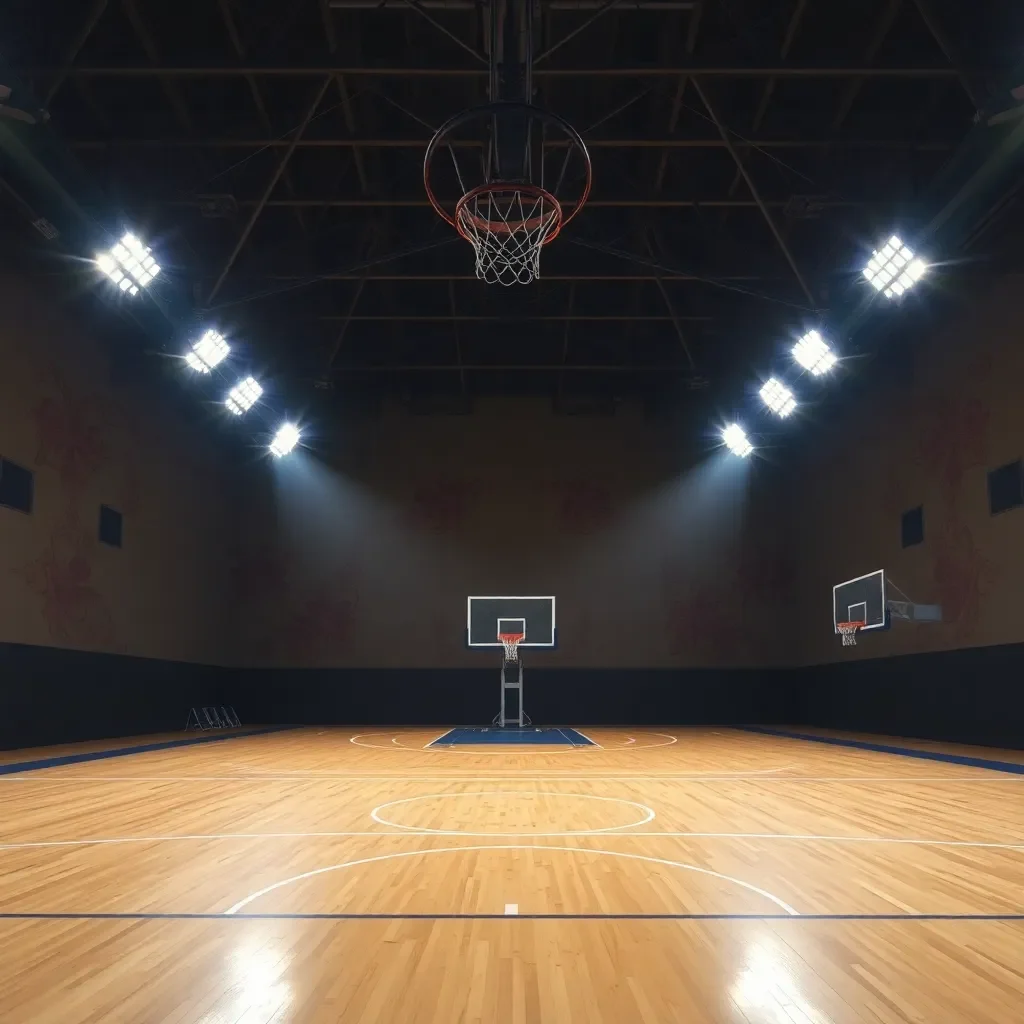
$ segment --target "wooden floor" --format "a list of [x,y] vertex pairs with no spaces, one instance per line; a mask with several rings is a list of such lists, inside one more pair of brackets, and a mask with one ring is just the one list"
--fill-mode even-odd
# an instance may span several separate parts
[[[750,733],[584,730],[600,748],[423,748],[442,731],[363,732],[308,728],[0,776],[0,1020],[30,1024],[93,1022],[243,1024],[270,1022],[454,1022],[842,1024],[853,1022],[1014,1022],[1024,1020],[1024,775]],[[1020,762],[1020,753],[986,751],[985,756]]]

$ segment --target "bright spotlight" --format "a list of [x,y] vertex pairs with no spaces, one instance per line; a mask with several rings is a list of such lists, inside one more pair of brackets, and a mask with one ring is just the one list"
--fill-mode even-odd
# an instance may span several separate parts
[[762,387],[759,392],[762,399],[771,411],[781,418],[785,418],[792,413],[796,406],[796,402],[792,391],[774,377],[768,380]]
[[825,342],[817,330],[810,330],[793,347],[792,352],[794,359],[803,367],[814,375],[819,376],[830,370],[836,363],[837,357]]
[[927,265],[919,258],[915,258],[913,251],[903,243],[898,236],[893,235],[879,251],[873,251],[872,256],[863,272],[865,277],[875,289],[882,292],[888,298],[898,297],[918,282],[927,270]]
[[133,296],[137,295],[140,287],[146,287],[159,273],[161,269],[151,254],[151,250],[147,247],[132,233],[126,232],[119,241],[108,252],[97,254],[96,259],[97,265],[120,290]]
[[186,361],[193,370],[202,373],[207,373],[219,364],[229,354],[230,349],[224,338],[216,331],[211,329],[206,331],[199,340],[195,342],[185,356]]
[[722,432],[722,439],[731,452],[740,457],[746,457],[754,450],[743,428],[738,424],[734,423],[726,427]]
[[269,446],[271,453],[277,457],[281,457],[293,450],[300,438],[300,431],[295,425],[287,422],[281,425]]
[[258,400],[262,394],[263,390],[261,386],[253,377],[249,376],[234,386],[227,395],[225,403],[229,410],[236,415],[241,415],[253,406]]

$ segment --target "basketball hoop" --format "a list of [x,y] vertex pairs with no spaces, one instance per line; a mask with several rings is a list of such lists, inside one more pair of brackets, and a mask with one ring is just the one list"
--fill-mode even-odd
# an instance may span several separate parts
[[842,636],[842,646],[852,646],[856,645],[856,633],[866,625],[865,621],[852,621],[848,622],[840,622],[836,624],[836,628]]
[[513,662],[518,660],[518,647],[520,643],[525,637],[525,632],[503,632],[498,634],[498,638],[504,646],[505,660]]
[[541,187],[525,184],[496,183],[481,185],[467,193],[456,203],[455,218],[457,231],[473,245],[476,262],[476,277],[486,283],[503,285],[528,284],[539,276],[541,248],[556,237],[562,225],[562,212],[560,204],[552,194]]
[[[499,100],[463,111],[448,120],[433,136],[424,155],[424,186],[430,205],[474,247],[476,277],[487,284],[529,284],[539,276],[540,253],[580,211],[588,199],[592,180],[591,160],[581,135],[562,117],[524,102]],[[451,158],[435,161],[435,155],[443,150]]]

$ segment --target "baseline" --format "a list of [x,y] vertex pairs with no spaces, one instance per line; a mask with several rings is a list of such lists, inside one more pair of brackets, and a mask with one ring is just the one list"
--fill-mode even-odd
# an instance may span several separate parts
[[[447,730],[438,737],[421,747],[411,747],[401,743],[397,734],[380,731],[368,733],[355,734],[348,739],[350,743],[364,748],[392,750],[396,747],[405,750],[467,754],[471,756],[481,756],[494,755],[508,756],[513,752],[508,749],[498,750],[484,750],[480,749],[466,750],[459,749],[457,744],[442,744],[443,738],[456,730],[452,728]],[[577,729],[580,734],[590,741],[594,748],[608,751],[651,749],[672,745],[678,742],[678,737],[671,734],[653,732],[649,735],[663,737],[663,742],[639,744],[632,736],[626,742],[616,746],[601,745]],[[565,749],[542,749],[534,749],[533,752],[549,755],[570,753],[587,747],[581,744],[575,744]],[[379,744],[362,741],[365,737],[386,736],[391,738],[391,744]],[[516,752],[523,753],[523,748],[516,746]]]

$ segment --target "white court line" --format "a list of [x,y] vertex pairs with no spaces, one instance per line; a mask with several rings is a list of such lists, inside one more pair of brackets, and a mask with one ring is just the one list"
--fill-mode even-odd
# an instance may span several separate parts
[[447,730],[439,736],[427,742],[422,749],[426,749],[430,748],[434,744],[438,742],[455,731],[454,728]]
[[[479,749],[467,750],[459,749],[458,745],[445,744],[437,745],[438,741],[453,730],[448,731],[422,747],[410,747],[399,742],[399,735],[384,731],[356,734],[349,738],[349,742],[361,747],[373,749],[393,749],[393,745],[404,750],[467,754],[473,756],[500,755],[505,756],[524,753],[564,754],[587,748],[581,745],[570,743],[569,749],[540,749],[532,746],[527,752],[517,745],[514,750],[483,750]],[[666,742],[635,744],[632,749],[650,749],[674,744],[678,742],[678,737],[667,733],[653,732],[648,735],[663,737]],[[391,737],[391,745],[360,742],[366,737],[385,736]],[[617,746],[603,746],[591,740],[595,748],[612,751],[625,749],[628,743]]]
[[[367,837],[395,839],[419,838],[435,834],[454,837],[474,835],[456,830],[439,833],[424,833],[401,831],[340,830],[336,831],[297,831],[250,833],[175,834],[148,836],[109,837],[67,840],[47,840],[0,844],[0,850],[63,848],[81,846],[131,844],[188,841],[294,839]],[[1024,851],[1024,843],[1006,843],[983,841],[932,839],[913,837],[847,836],[771,833],[669,831],[621,831],[601,834],[601,839],[667,838],[763,840],[835,843],[887,844]],[[575,832],[487,833],[496,838],[562,838],[581,835]],[[507,848],[501,847],[481,846],[464,849]],[[522,846],[529,850],[535,846]]]
[[688,772],[651,774],[644,772],[636,772],[613,776],[601,775],[570,776],[557,769],[534,769],[534,774],[529,776],[499,774],[499,769],[476,768],[477,775],[460,775],[454,772],[441,775],[424,775],[417,773],[364,774],[360,772],[335,772],[308,770],[282,770],[274,772],[262,772],[257,770],[247,773],[255,778],[264,777],[276,778],[303,777],[382,779],[438,779],[513,778],[592,779],[664,779],[739,778],[771,775],[798,767],[792,764],[772,768],[729,771]]
[[541,791],[511,791],[505,790],[430,794],[426,794],[390,801],[373,808],[370,817],[379,824],[405,830],[413,833],[427,835],[435,834],[448,835],[454,834],[475,837],[532,835],[527,831],[510,833],[482,832],[473,832],[461,830],[446,830],[400,824],[383,817],[378,813],[386,808],[416,802],[421,800],[485,796],[504,796],[529,797],[548,796],[595,800],[627,804],[641,811],[642,817],[634,822],[622,825],[591,829],[561,831],[558,835],[587,835],[614,832],[646,824],[655,819],[655,811],[647,805],[626,799],[588,794]]
[[[584,733],[579,729],[574,729],[574,731],[586,739],[598,749],[607,749],[601,744],[600,744],[590,736]],[[609,749],[622,749],[620,748],[606,748]],[[622,746],[628,745],[629,741],[628,739],[626,744]]]
[[752,884],[731,876],[682,862],[617,851],[596,850],[574,847],[564,847],[545,845],[484,845],[401,852],[360,859],[327,866],[285,878],[247,896],[230,907],[224,915],[233,915],[258,898],[290,884],[334,871],[370,863],[409,857],[488,850],[549,850],[579,854],[611,856],[683,869],[735,884],[767,899],[791,916],[799,916],[799,912],[778,897]]
[[506,903],[504,910],[505,915],[510,916],[518,915],[519,911],[517,903]]
[[54,783],[229,782],[249,784],[264,782],[374,781],[407,781],[471,782],[486,781],[604,782],[664,781],[706,783],[743,781],[773,783],[849,783],[940,784],[985,783],[1024,784],[1024,776],[994,773],[981,776],[922,777],[912,776],[841,776],[829,777],[776,775],[788,767],[749,772],[673,773],[650,774],[642,772],[612,775],[571,775],[552,770],[546,774],[514,775],[498,773],[482,774],[486,769],[480,769],[473,776],[454,773],[442,775],[305,772],[269,773],[250,772],[229,776],[212,775],[204,776],[134,775],[130,776],[42,775],[33,772],[22,775],[0,776],[0,783]]

